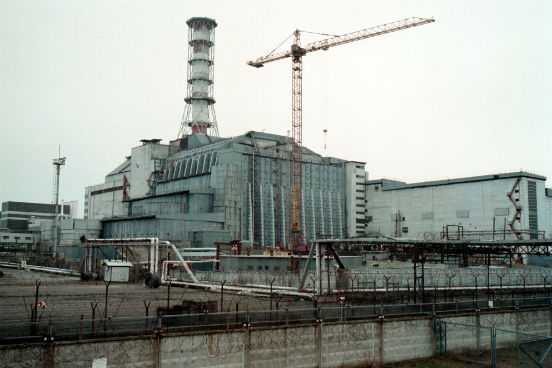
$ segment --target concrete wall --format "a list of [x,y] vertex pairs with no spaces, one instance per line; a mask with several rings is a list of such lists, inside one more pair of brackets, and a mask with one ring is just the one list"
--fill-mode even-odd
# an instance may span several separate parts
[[[40,344],[0,346],[0,360],[5,367],[31,366],[58,367],[90,367],[95,359],[107,358],[107,367],[170,367],[174,366],[207,367],[223,366],[228,367],[336,367],[395,362],[405,360],[435,356],[436,340],[435,327],[435,319],[431,317],[405,318],[380,318],[373,320],[329,323],[320,322],[308,325],[246,328],[227,332],[195,333],[183,335],[173,334],[150,336],[146,338],[110,339],[106,341],[57,342]],[[551,335],[551,313],[549,309],[535,310],[521,310],[513,312],[493,312],[443,318],[443,321],[514,330],[543,335]],[[491,345],[485,329],[472,328],[460,329],[447,328],[447,351],[462,351],[480,348],[485,349]],[[516,335],[498,331],[497,338],[499,347],[510,346],[516,343]]]
[[119,178],[112,178],[112,180],[103,184],[95,185],[86,187],[85,192],[85,218],[90,219],[100,219],[123,215],[123,201],[122,203],[123,191],[122,189],[123,179],[121,174]]
[[[243,255],[239,256],[235,255],[222,255],[220,258],[220,271],[261,271],[282,272],[291,271],[291,258],[288,256],[276,255],[272,256],[266,255],[253,255],[249,256]],[[361,267],[363,258],[360,256],[342,256],[341,259],[346,268],[357,267]],[[308,257],[297,258],[296,256],[293,258],[294,262],[300,261],[299,268],[304,270]],[[338,266],[332,257],[330,260],[330,269],[335,270]],[[310,269],[314,270],[316,266],[315,261],[311,262]],[[326,267],[326,261],[324,261],[324,267]]]
[[[242,285],[247,284],[267,284],[274,278],[274,286],[299,287],[299,275],[287,272],[283,264],[281,268],[282,272],[274,271],[273,267],[276,263],[257,263],[251,262],[254,271],[231,271],[227,270],[217,271],[194,271],[196,277],[202,281],[237,283]],[[411,267],[401,268],[353,268],[349,270],[350,279],[354,289],[372,289],[375,285],[377,289],[413,288],[413,271]],[[434,287],[444,288],[449,286],[449,280],[451,287],[475,287],[476,282],[479,289],[485,288],[487,284],[487,275],[486,268],[480,267],[461,268],[455,267],[446,268],[426,269],[424,274],[426,291],[431,293]],[[491,270],[489,280],[490,287],[500,291],[500,281],[504,287],[514,286],[522,288],[524,279],[527,287],[544,287],[545,283],[547,288],[551,288],[552,270],[548,268],[521,269],[509,268],[497,268]],[[305,288],[313,288],[313,281],[318,282],[315,272],[311,272],[306,279]],[[336,286],[335,282],[337,277],[335,269],[332,268],[330,278],[331,288],[335,290]],[[325,271],[322,275],[322,288],[327,291],[327,275]],[[187,274],[180,270],[174,270],[174,276],[180,276],[184,279],[188,279]],[[258,265],[269,265],[269,270],[258,271]],[[300,266],[304,269],[304,257]],[[358,261],[353,257],[350,263]],[[508,289],[502,289],[506,293]]]
[[[59,245],[66,245],[71,246],[77,244],[81,245],[80,237],[83,235],[90,239],[99,238],[102,230],[101,221],[88,219],[66,219],[59,222],[60,232]],[[52,230],[53,222],[52,220],[45,220],[40,223],[40,241],[51,244],[53,240],[53,234]]]
[[130,198],[137,198],[142,197],[150,193],[151,186],[153,182],[152,172],[160,172],[162,167],[161,160],[167,158],[170,146],[158,144],[148,143],[131,149],[131,165],[130,167],[131,171],[129,179],[130,185],[130,189],[129,194]]

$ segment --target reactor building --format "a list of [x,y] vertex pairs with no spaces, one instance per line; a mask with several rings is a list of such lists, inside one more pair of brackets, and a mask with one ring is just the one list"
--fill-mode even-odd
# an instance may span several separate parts
[[[106,175],[104,183],[87,187],[85,191],[85,218],[102,220],[103,238],[127,238],[158,237],[191,246],[208,246],[218,241],[238,240],[253,246],[288,247],[292,212],[291,194],[290,157],[293,142],[287,137],[252,131],[234,138],[220,138],[214,110],[213,85],[214,50],[214,31],[217,25],[213,19],[196,17],[188,20],[189,32],[188,84],[185,110],[182,118],[179,138],[164,145],[160,139],[144,139],[119,166]],[[303,173],[302,208],[303,232],[307,239],[355,237],[364,234],[366,227],[365,185],[366,177],[364,163],[323,156],[303,147],[302,160]]]

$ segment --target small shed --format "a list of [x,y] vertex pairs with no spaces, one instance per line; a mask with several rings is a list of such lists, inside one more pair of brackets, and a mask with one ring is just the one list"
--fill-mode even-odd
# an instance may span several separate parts
[[103,262],[104,270],[104,280],[110,282],[108,281],[115,282],[128,282],[129,280],[130,267],[134,266],[132,263],[125,261],[119,261],[115,260],[113,261],[107,260]]

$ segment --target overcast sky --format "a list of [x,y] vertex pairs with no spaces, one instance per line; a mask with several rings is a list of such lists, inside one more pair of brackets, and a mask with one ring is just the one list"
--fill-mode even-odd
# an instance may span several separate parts
[[[305,146],[324,154],[323,128],[328,130],[326,155],[365,162],[371,179],[385,177],[414,182],[522,170],[552,177],[551,143],[552,131],[552,2],[548,1],[242,1],[0,1],[0,200],[52,202],[52,159],[57,156],[59,144],[68,164],[62,169],[60,199],[78,201],[82,215],[85,186],[103,182],[105,174],[117,166],[143,138],[162,138],[164,143],[177,137],[186,91],[187,19],[196,15],[216,18],[215,107],[221,136],[235,136],[253,130],[285,135],[291,126],[291,63],[289,59],[271,63],[260,69],[248,67],[246,61],[266,54],[297,28],[308,31],[341,34],[413,16],[436,18],[434,23],[309,54],[303,59],[303,130]],[[304,43],[318,39],[304,34]]]

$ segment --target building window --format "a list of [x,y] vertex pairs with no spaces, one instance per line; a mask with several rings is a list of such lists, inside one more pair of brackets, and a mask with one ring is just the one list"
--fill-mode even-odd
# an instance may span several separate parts
[[265,266],[265,270],[269,270],[269,266]]
[[247,270],[250,271],[254,270],[253,269],[253,266],[249,265],[251,266],[247,266]]
[[258,266],[258,271],[262,271],[262,266]]
[[403,233],[408,233],[408,227],[403,227],[402,230]]
[[281,269],[281,267],[279,266],[275,266],[274,269],[274,271],[278,271],[278,273]]

